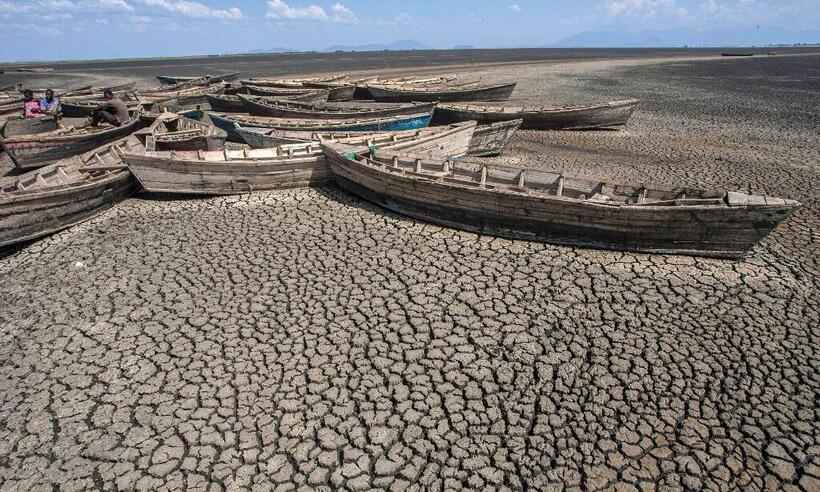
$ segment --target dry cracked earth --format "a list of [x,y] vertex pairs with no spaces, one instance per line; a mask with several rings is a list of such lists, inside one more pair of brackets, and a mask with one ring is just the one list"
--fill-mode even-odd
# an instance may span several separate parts
[[[635,65],[543,65],[521,68],[519,99],[565,101],[635,95],[646,101],[627,132],[557,133],[520,132],[505,160],[580,174],[668,184],[747,188],[802,200],[806,206],[743,261],[606,252],[484,237],[417,222],[381,210],[332,187],[193,200],[138,196],[85,224],[4,255],[0,267],[0,489],[5,490],[555,490],[820,490],[820,334],[818,176],[818,86],[790,79],[818,77],[818,58]],[[487,78],[508,76],[504,67],[486,70]]]

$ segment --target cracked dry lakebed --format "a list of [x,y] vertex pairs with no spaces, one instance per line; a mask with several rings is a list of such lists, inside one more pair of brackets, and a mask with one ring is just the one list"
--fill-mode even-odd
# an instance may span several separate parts
[[519,78],[515,101],[557,104],[637,97],[643,101],[625,132],[518,132],[505,156],[489,160],[617,181],[749,190],[799,200],[805,205],[741,261],[608,252],[486,237],[418,222],[382,210],[334,187],[193,199],[136,195],[89,222],[0,255],[0,489],[25,491],[124,490],[653,490],[820,490],[820,296],[818,290],[820,147],[820,55],[738,60],[613,60],[474,67],[487,81]]

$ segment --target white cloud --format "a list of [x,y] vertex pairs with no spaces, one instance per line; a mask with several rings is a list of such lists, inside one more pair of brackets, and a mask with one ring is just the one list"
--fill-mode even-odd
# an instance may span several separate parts
[[509,7],[512,11],[517,12],[521,12],[521,7],[517,4],[511,4]]
[[93,8],[97,8],[107,10],[115,10],[132,11],[134,10],[132,6],[128,4],[126,0],[86,0],[83,5]]
[[268,0],[268,6],[267,17],[275,19],[302,19],[325,20],[329,18],[326,12],[322,7],[315,5],[310,5],[300,8],[292,7],[282,0]]
[[224,9],[214,9],[198,2],[183,0],[139,0],[147,6],[160,8],[169,12],[189,17],[198,18],[213,18],[231,20],[237,20],[242,18],[242,13],[240,9],[235,7]]
[[681,8],[676,7],[675,0],[606,0],[605,5],[606,9],[610,16],[616,17],[621,16],[654,16],[665,11],[679,12]]
[[339,22],[344,22],[353,23],[358,22],[358,19],[351,9],[345,6],[340,3],[337,3],[332,6],[331,10],[332,16],[332,20]]
[[319,5],[312,4],[302,7],[295,7],[290,5],[283,0],[267,0],[268,9],[266,17],[272,19],[309,20],[326,21],[344,23],[357,23],[358,19],[354,12],[346,6],[338,2],[331,6],[329,12]]

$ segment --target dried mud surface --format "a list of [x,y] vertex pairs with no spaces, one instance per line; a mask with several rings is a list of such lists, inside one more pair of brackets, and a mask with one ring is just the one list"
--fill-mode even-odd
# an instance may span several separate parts
[[742,262],[618,253],[489,238],[420,223],[381,210],[332,187],[205,199],[135,197],[87,223],[4,255],[0,267],[0,490],[454,490],[820,490],[820,334],[818,178],[819,166],[817,56],[661,64],[609,61],[476,69],[487,79],[519,78],[518,101],[560,104],[632,96],[644,101],[626,132],[518,133],[504,161],[621,181],[709,187],[738,187],[801,200],[806,205]]

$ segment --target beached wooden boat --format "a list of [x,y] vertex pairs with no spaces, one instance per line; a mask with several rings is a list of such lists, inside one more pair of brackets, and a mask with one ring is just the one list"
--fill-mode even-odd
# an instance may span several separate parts
[[327,100],[332,102],[343,101],[349,101],[353,100],[356,87],[355,83],[342,80],[343,81],[321,82],[304,82],[303,86],[309,88],[329,90]]
[[522,119],[521,129],[560,130],[574,130],[615,128],[625,126],[639,103],[638,99],[628,99],[595,105],[558,107],[510,106],[503,106],[483,104],[438,104],[434,116],[434,123],[441,124],[474,120],[483,124]]
[[81,127],[70,127],[51,132],[34,135],[21,135],[3,139],[0,143],[0,147],[6,151],[18,169],[32,169],[44,166],[61,159],[81,154],[108,143],[122,138],[141,128],[142,124],[139,116],[135,115],[130,121],[118,127],[107,125],[96,127],[87,126]]
[[53,116],[41,116],[36,118],[25,118],[19,117],[9,118],[4,124],[0,124],[2,127],[2,137],[7,138],[20,135],[31,135],[55,131],[58,127],[57,119]]
[[135,181],[120,157],[127,152],[137,153],[142,150],[142,144],[132,136],[81,155],[64,159],[46,167],[11,178],[0,179],[0,247],[27,241],[48,235],[94,217],[130,195]]
[[363,104],[354,108],[348,106],[340,107],[329,104],[315,104],[293,101],[282,101],[252,96],[240,95],[246,106],[248,112],[253,115],[284,118],[326,119],[369,118],[386,117],[407,114],[433,112],[436,103],[400,103],[388,106],[382,105],[371,107]]
[[423,113],[385,117],[381,118],[321,120],[307,119],[292,119],[252,116],[247,114],[227,113],[208,113],[213,124],[228,132],[230,138],[233,131],[238,127],[274,128],[285,130],[316,132],[331,131],[363,131],[378,132],[408,130],[422,128],[428,126],[431,119],[432,113]]
[[174,150],[179,151],[214,150],[220,150],[224,148],[227,136],[226,132],[212,125],[173,113],[165,113],[158,116],[149,127],[139,130],[135,134],[144,144],[146,149],[150,151]]
[[478,100],[489,101],[497,101],[509,99],[517,83],[489,84],[472,83],[470,84],[447,86],[449,85],[419,85],[415,86],[407,85],[368,85],[369,92],[374,100],[388,102],[437,101],[445,102],[454,101],[474,101]]
[[24,100],[21,98],[16,100],[12,99],[6,100],[6,103],[0,103],[0,118],[4,119],[13,116],[22,116],[23,112]]
[[801,204],[793,200],[722,191],[712,192],[686,188],[668,189],[628,186],[575,178],[540,170],[467,162],[418,159],[411,155],[382,150],[373,155],[365,151],[355,155],[350,154],[350,147],[329,144],[323,146],[338,184],[343,188],[387,209],[425,221],[488,235],[614,250],[736,258],[742,257]]
[[[130,153],[123,158],[146,191],[172,193],[211,194],[233,194],[264,190],[311,186],[326,183],[332,177],[318,141],[265,149],[247,150],[226,150],[219,152],[142,152]],[[474,122],[388,134],[358,136],[343,141],[354,148],[390,148],[444,158],[463,155],[467,150],[475,126]]]
[[323,102],[327,101],[329,91],[320,89],[298,89],[276,88],[249,86],[244,86],[235,94],[243,94],[257,96],[274,97],[283,99],[316,102]]
[[722,55],[720,56],[727,57],[751,57],[755,55],[753,52],[725,52],[720,54]]
[[468,153],[468,155],[478,157],[489,157],[501,155],[507,144],[521,125],[522,120],[518,120],[506,121],[485,125],[478,126],[473,136]]
[[204,101],[208,94],[220,94],[224,89],[224,85],[220,83],[209,85],[200,85],[184,88],[179,90],[163,91],[139,92],[139,100],[146,103],[153,103],[171,99],[194,98],[200,98]]
[[246,111],[245,102],[237,95],[213,94],[208,94],[206,98],[211,110],[218,112],[223,112],[240,113]]
[[201,79],[203,76],[172,76],[160,75],[156,77],[160,84],[165,85],[176,85],[182,83],[191,81],[197,79]]
[[306,83],[329,83],[343,79],[347,77],[344,73],[330,76],[305,78],[253,78],[241,80],[240,83],[243,85],[260,87],[281,88],[304,88]]
[[[63,116],[67,118],[80,118],[92,116],[93,112],[107,103],[104,99],[82,99],[78,100],[61,100],[61,111]],[[135,111],[141,106],[140,102],[135,99],[130,99],[126,97],[121,97],[124,101],[129,111]]]

